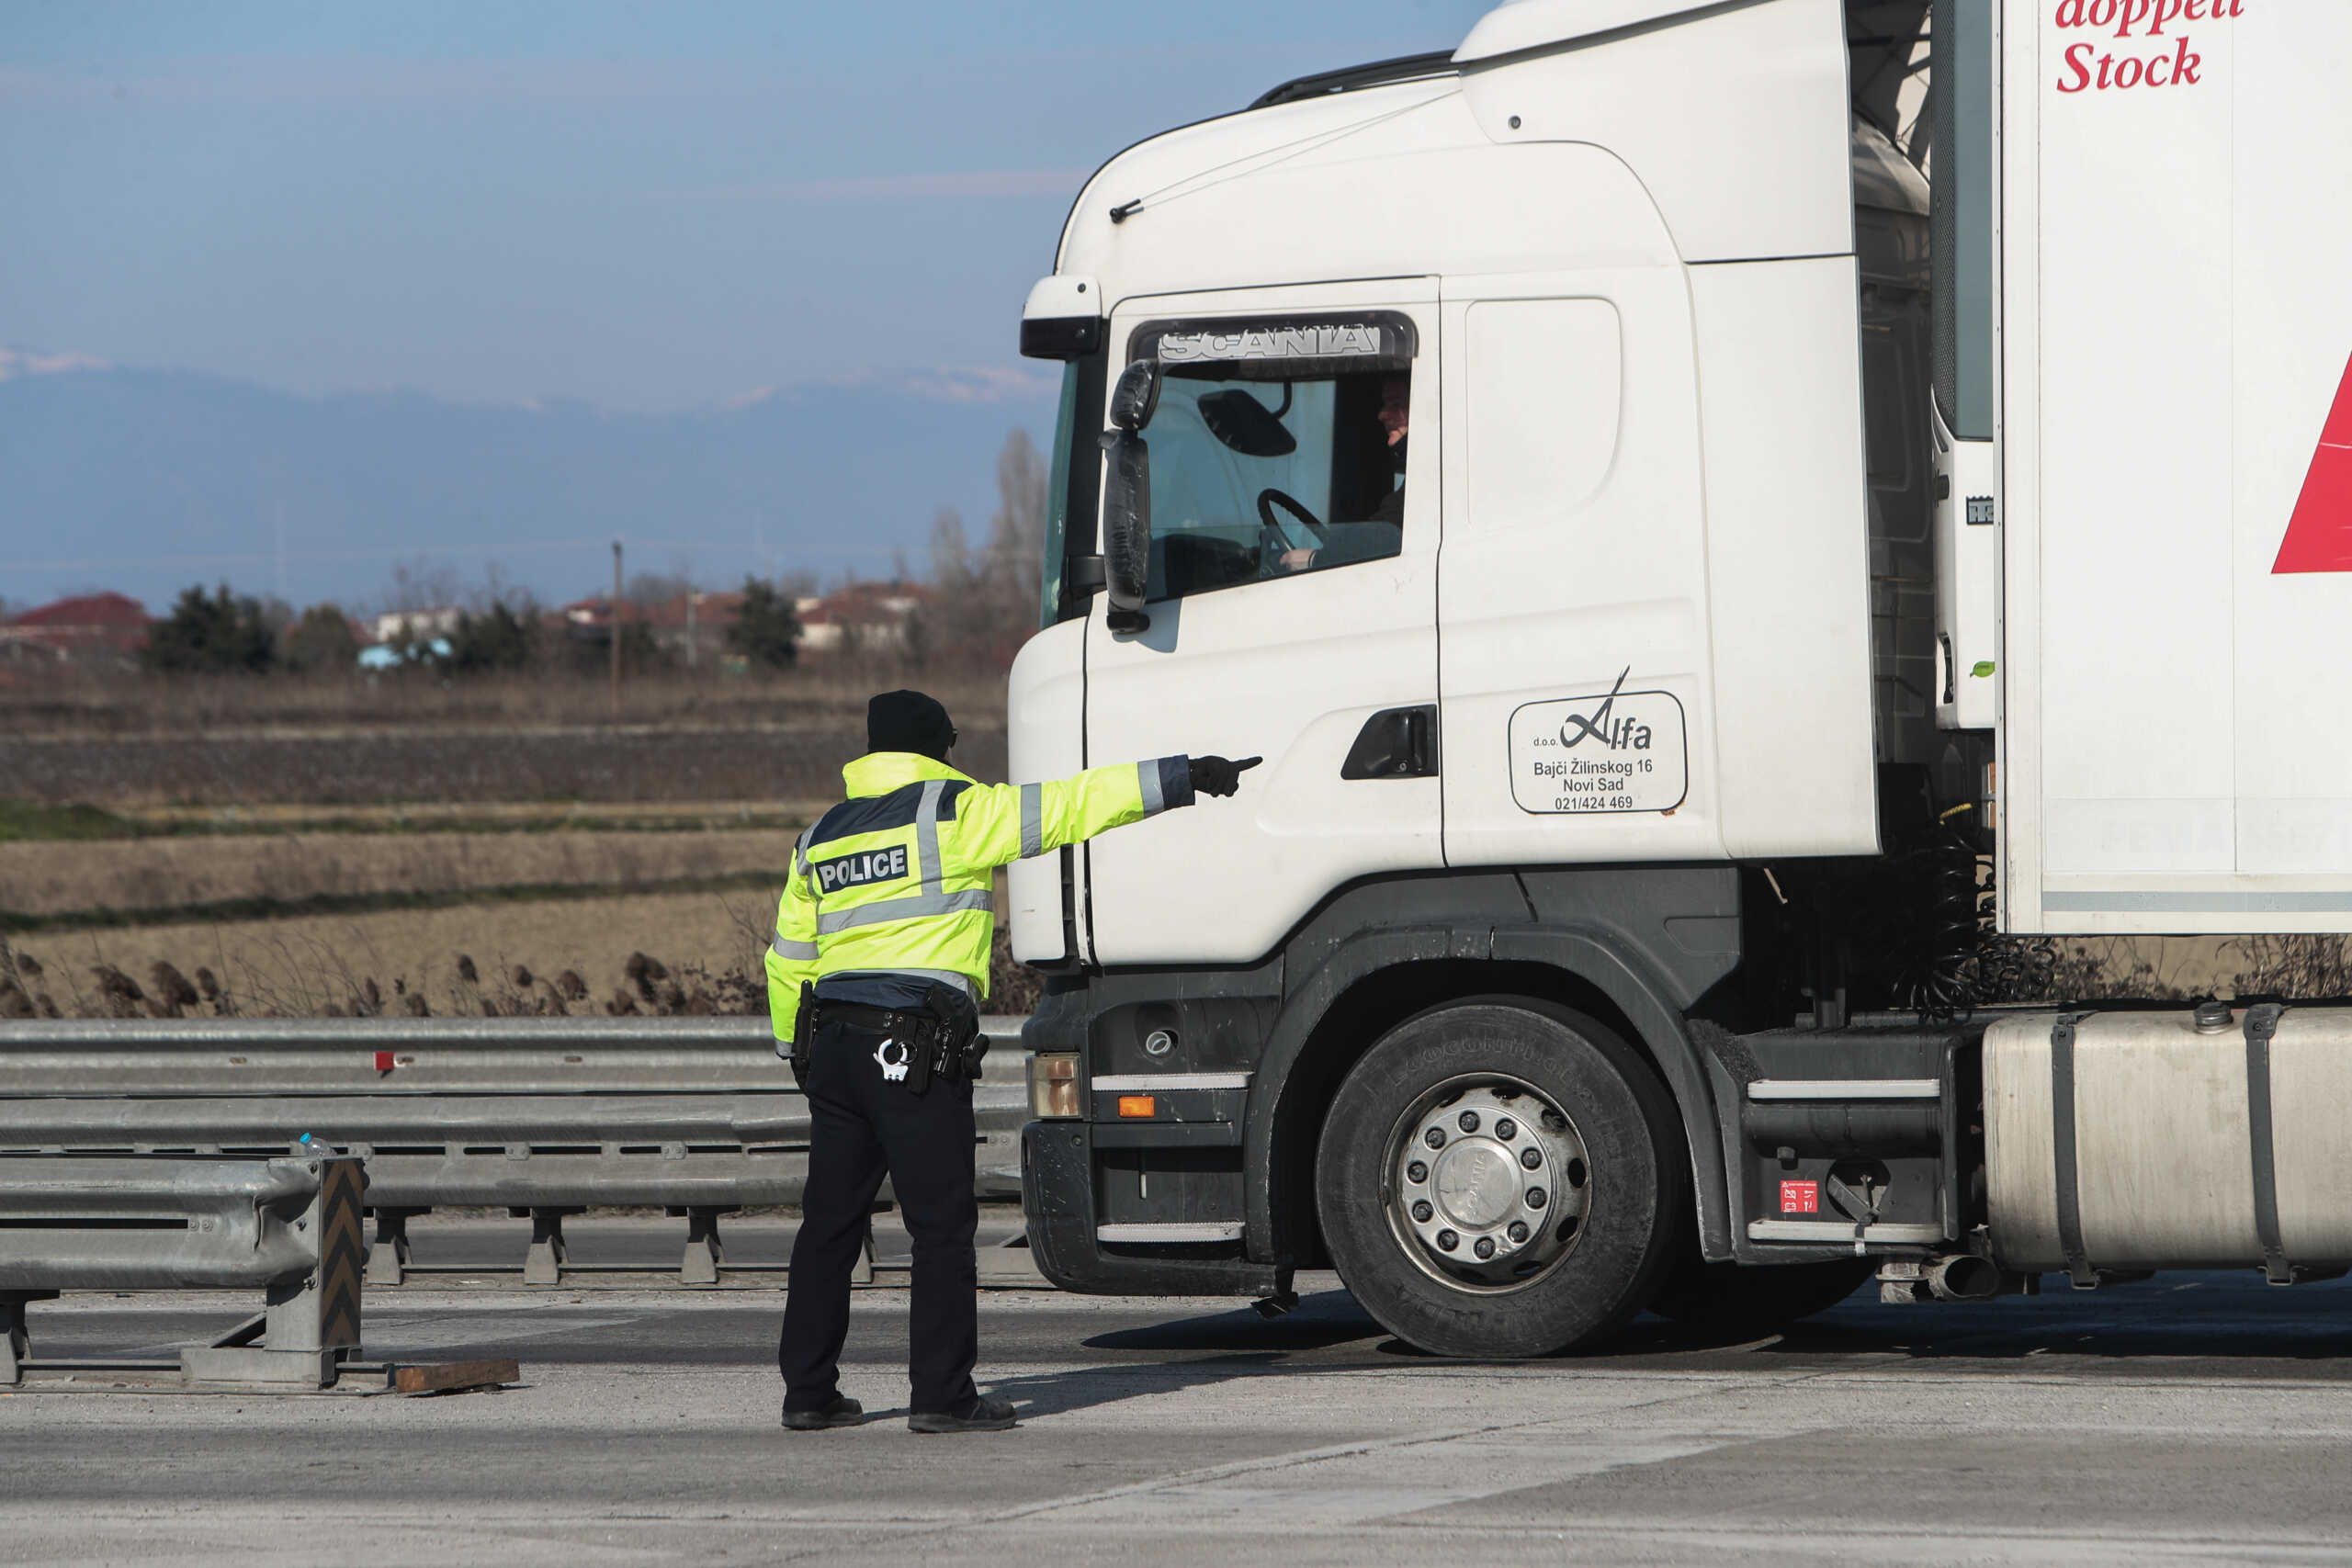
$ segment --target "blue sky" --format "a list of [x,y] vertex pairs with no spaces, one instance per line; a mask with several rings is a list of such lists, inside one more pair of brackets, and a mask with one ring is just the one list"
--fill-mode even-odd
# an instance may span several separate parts
[[888,372],[1014,373],[1017,311],[1083,175],[1125,144],[1168,126],[1234,108],[1288,75],[1455,44],[1487,0],[1190,0],[1182,6],[1082,5],[1056,0],[967,5],[317,4],[5,0],[0,17],[0,344],[122,365],[197,369],[304,393],[398,388],[474,403],[565,399],[636,412],[708,408],[764,388]]

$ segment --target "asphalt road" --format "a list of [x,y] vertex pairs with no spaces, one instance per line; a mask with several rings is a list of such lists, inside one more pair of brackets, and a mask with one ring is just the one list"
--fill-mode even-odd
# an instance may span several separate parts
[[[1748,1344],[1698,1344],[1647,1318],[1605,1351],[1525,1364],[1432,1360],[1390,1339],[1325,1275],[1295,1314],[1269,1323],[1237,1302],[985,1294],[982,1380],[1021,1404],[1025,1425],[1001,1436],[917,1439],[903,1427],[904,1292],[860,1292],[844,1383],[876,1416],[857,1430],[789,1435],[777,1429],[774,1292],[406,1290],[369,1297],[369,1350],[405,1359],[516,1356],[526,1382],[514,1391],[416,1399],[33,1392],[0,1396],[0,1562],[57,1562],[615,1564],[682,1561],[1235,1563],[2352,1562],[2352,1281],[2270,1290],[2253,1275],[2181,1274],[2083,1296],[2065,1291],[1979,1307],[1883,1308],[1866,1294],[1789,1334]],[[236,1297],[79,1297],[33,1307],[38,1355],[150,1351],[225,1326],[249,1308]]]

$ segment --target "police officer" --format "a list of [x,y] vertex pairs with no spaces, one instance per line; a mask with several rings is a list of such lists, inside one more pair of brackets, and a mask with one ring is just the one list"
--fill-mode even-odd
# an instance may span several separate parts
[[916,1432],[991,1431],[1015,1424],[1011,1404],[980,1396],[970,1377],[977,1357],[975,1134],[970,1080],[978,1068],[978,1001],[985,993],[993,939],[993,869],[1193,802],[1196,792],[1229,796],[1256,760],[1176,756],[1088,770],[1064,782],[980,785],[945,762],[957,735],[943,705],[920,692],[898,691],[873,697],[868,708],[868,752],[844,768],[848,799],[824,815],[799,840],[766,964],[775,1037],[808,1097],[812,1124],[809,1166],[779,1347],[785,1427],[800,1431],[858,1424],[863,1406],[838,1392],[838,1360],[848,1327],[850,1275],[862,1250],[872,1202],[887,1170],[913,1240],[910,1427]]

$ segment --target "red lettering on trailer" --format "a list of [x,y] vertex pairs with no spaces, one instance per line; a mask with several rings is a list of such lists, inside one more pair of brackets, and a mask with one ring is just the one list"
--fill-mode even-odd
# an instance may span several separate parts
[[1815,1213],[1819,1212],[1819,1183],[1813,1180],[1782,1180],[1781,1184],[1781,1213],[1784,1214],[1796,1213]]
[[2273,568],[2274,574],[2352,571],[2352,363],[2347,365]]
[[2104,52],[2092,41],[2075,41],[2064,49],[2062,73],[2054,86],[2062,94],[2202,85],[2202,54],[2190,48],[2191,38],[2176,23],[2226,21],[2242,16],[2245,0],[2057,0],[2052,19],[2057,29],[2096,31],[2118,39],[2162,39],[2173,25],[2169,51],[2159,41],[2148,54]]
[[2057,0],[2052,18],[2054,26],[2063,28],[2114,29],[2113,37],[2129,38],[2136,28],[2148,37],[2161,34],[2169,21],[2225,21],[2244,16],[2244,0]]
[[2201,83],[2202,56],[2189,48],[2189,39],[2182,35],[2171,55],[2162,53],[2144,61],[2135,56],[2125,56],[2120,65],[2114,53],[2096,54],[2096,73],[2091,69],[2097,45],[2083,40],[2068,46],[2064,54],[2065,74],[2055,85],[2060,94],[2075,94],[2089,90],[2126,90],[2141,86],[2198,85]]

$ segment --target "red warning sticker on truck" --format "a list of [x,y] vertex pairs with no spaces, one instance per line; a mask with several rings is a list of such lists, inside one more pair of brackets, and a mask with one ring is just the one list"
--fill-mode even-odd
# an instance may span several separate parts
[[1814,1180],[1782,1180],[1781,1184],[1781,1213],[1785,1214],[1819,1213],[1818,1182]]

